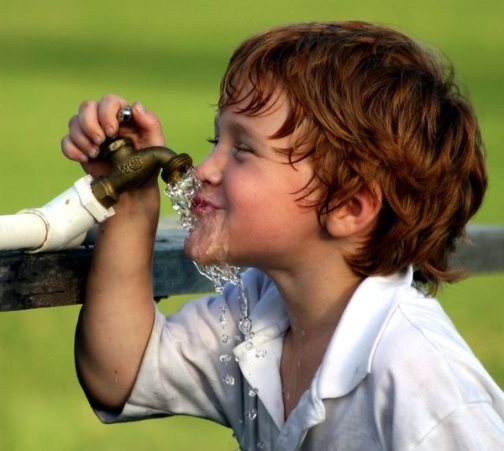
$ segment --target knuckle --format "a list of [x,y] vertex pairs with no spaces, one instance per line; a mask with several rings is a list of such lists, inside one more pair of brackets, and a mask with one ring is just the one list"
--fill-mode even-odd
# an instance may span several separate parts
[[60,144],[60,146],[63,153],[65,153],[67,149],[68,135],[66,135],[61,139]]
[[61,141],[61,150],[64,155],[68,158],[72,158],[71,157],[74,151],[74,147],[68,135],[64,137],[63,137]]
[[90,108],[95,106],[96,104],[96,102],[92,100],[86,100],[82,102],[79,107],[79,111],[84,111],[89,109]]
[[71,129],[75,126],[77,121],[77,117],[76,116],[72,116],[68,121],[68,128]]
[[122,98],[114,94],[110,93],[108,93],[103,96],[101,100],[101,103],[105,102],[108,103],[112,102],[123,103],[124,101]]

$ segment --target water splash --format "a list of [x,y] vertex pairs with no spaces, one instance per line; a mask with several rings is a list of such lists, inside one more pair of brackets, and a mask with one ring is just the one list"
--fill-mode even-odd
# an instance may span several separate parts
[[[186,172],[179,180],[168,183],[164,193],[170,198],[174,210],[178,213],[181,226],[190,234],[194,227],[196,219],[191,210],[193,199],[202,186],[202,182],[198,178],[194,169],[190,168]],[[240,268],[226,264],[218,265],[203,265],[195,262],[196,267],[201,274],[211,280],[217,293],[222,293],[224,285],[228,282],[238,286],[240,282]]]
[[240,269],[241,268],[225,264],[219,265],[203,265],[195,262],[195,266],[201,274],[211,280],[217,293],[222,294],[225,285],[228,281],[234,285],[239,285],[241,280],[240,277]]
[[192,231],[195,222],[195,218],[191,211],[192,203],[194,197],[201,187],[201,183],[195,173],[194,169],[190,167],[178,181],[168,183],[164,193],[170,198],[174,210],[178,213],[181,226],[189,233]]
[[[251,320],[249,318],[249,308],[246,293],[240,275],[240,268],[226,264],[218,265],[204,265],[194,262],[196,267],[201,274],[211,280],[217,293],[221,294],[227,282],[239,287],[240,318],[238,327],[244,339],[251,349],[251,340],[253,336]],[[179,180],[167,184],[165,193],[170,199],[174,210],[178,213],[181,226],[190,234],[194,227],[196,219],[191,210],[193,199],[202,185],[193,168],[190,168]],[[219,319],[221,326],[225,326],[225,311],[221,310]],[[224,334],[221,339],[225,343],[229,340],[228,336]]]

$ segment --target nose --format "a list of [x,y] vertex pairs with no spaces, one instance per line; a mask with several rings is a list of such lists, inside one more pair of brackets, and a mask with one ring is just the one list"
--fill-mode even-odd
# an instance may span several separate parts
[[204,183],[208,183],[213,185],[217,185],[221,182],[223,173],[226,163],[226,158],[222,151],[221,151],[215,147],[211,153],[198,165],[196,167],[196,172],[199,179]]

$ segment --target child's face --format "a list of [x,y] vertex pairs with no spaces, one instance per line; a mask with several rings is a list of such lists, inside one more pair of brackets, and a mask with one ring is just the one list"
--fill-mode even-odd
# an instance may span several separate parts
[[315,209],[304,206],[298,201],[313,173],[309,157],[291,166],[288,161],[288,157],[274,148],[291,148],[294,141],[293,136],[273,140],[269,138],[280,128],[287,116],[289,106],[281,95],[271,110],[254,117],[237,113],[236,107],[222,110],[216,120],[216,142],[210,154],[197,168],[197,173],[204,184],[194,203],[193,212],[196,216],[195,226],[186,243],[186,251],[191,258],[203,264],[218,264],[227,263],[239,266],[253,266],[265,270],[294,264],[306,254],[312,240],[319,237],[320,228]]

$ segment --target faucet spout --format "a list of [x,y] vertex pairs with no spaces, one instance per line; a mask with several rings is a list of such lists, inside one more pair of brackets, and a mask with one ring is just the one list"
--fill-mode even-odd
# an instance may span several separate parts
[[161,169],[161,177],[167,183],[178,180],[192,165],[192,158],[186,154],[178,154],[166,147],[156,146],[135,151],[131,139],[125,138],[117,138],[102,145],[101,152],[104,158],[109,160],[113,166],[109,175],[97,179],[92,185],[92,191],[97,200],[107,209],[118,202],[120,193],[140,186]]

